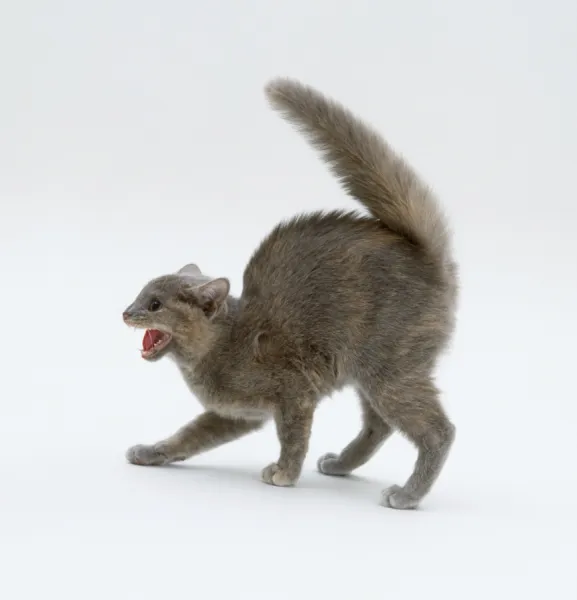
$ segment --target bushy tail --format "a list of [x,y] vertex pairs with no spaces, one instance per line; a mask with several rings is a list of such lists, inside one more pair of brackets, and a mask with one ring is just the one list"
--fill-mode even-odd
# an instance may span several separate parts
[[450,237],[443,214],[432,193],[408,164],[373,130],[340,104],[326,97],[314,89],[297,81],[283,78],[271,80],[265,89],[271,105],[298,128],[321,154],[348,193],[362,203],[372,215],[394,231],[420,246],[434,259],[444,263],[450,260]]

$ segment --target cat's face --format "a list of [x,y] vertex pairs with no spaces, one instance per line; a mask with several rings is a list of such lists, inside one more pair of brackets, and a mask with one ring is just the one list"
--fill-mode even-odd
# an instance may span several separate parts
[[141,355],[145,360],[156,361],[171,351],[183,353],[192,357],[200,357],[207,351],[214,336],[213,318],[226,306],[226,301],[229,291],[229,281],[223,278],[212,279],[203,275],[196,265],[187,265],[177,273],[156,278],[145,285],[136,298],[124,311],[123,318],[127,325],[145,330]]

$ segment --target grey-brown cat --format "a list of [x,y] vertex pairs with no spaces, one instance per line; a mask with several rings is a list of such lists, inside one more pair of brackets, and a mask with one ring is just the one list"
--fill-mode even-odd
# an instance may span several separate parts
[[415,508],[439,475],[454,438],[455,428],[444,413],[432,375],[438,357],[445,348],[453,330],[457,291],[456,267],[451,257],[448,228],[432,192],[378,134],[343,107],[307,86],[288,79],[276,79],[267,86],[267,94],[272,106],[298,127],[321,154],[348,193],[368,208],[369,215],[335,212],[303,215],[277,226],[254,253],[245,270],[241,298],[230,297],[228,279],[205,277],[195,265],[188,265],[175,274],[162,276],[148,283],[123,315],[126,324],[146,329],[141,356],[152,362],[167,354],[174,359],[191,391],[197,396],[206,411],[170,437],[153,445],[139,445],[128,449],[127,460],[138,465],[158,465],[184,460],[261,428],[266,421],[274,418],[280,442],[280,457],[263,470],[261,479],[270,484],[289,487],[298,480],[307,452],[314,412],[321,399],[348,384],[356,389],[363,412],[362,431],[338,454],[329,453],[318,459],[318,470],[327,475],[345,475],[367,462],[395,429],[415,443],[419,454],[413,472],[404,486],[391,486],[382,493],[382,504],[397,509]]

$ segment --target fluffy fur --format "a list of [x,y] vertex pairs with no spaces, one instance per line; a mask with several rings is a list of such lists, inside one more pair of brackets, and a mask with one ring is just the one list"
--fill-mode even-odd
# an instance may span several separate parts
[[169,438],[150,446],[136,446],[128,450],[127,459],[137,465],[159,465],[186,459],[254,431],[273,418],[281,445],[280,457],[261,472],[263,481],[284,487],[297,483],[307,452],[314,412],[321,399],[348,384],[356,389],[364,417],[361,432],[339,453],[328,453],[318,460],[318,470],[325,475],[345,476],[368,461],[393,431],[398,430],[416,445],[419,454],[412,474],[404,485],[385,489],[381,503],[395,509],[415,508],[437,479],[455,436],[455,429],[444,412],[431,374],[453,331],[458,283],[446,223],[435,198],[411,167],[373,130],[340,105],[307,86],[288,79],[276,79],[265,88],[271,105],[306,135],[347,191],[368,210],[368,216],[342,212],[304,214],[277,226],[260,245],[245,268],[242,297],[230,297],[228,280],[205,277],[195,265],[187,265],[179,273],[158,278],[147,284],[123,316],[128,325],[157,329],[164,334],[162,348],[146,356],[150,361],[170,355],[206,411]]

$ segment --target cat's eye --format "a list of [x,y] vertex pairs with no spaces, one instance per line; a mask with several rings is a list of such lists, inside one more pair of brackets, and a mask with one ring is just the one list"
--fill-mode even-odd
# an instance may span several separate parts
[[157,299],[153,299],[150,303],[148,309],[149,307],[149,311],[153,312],[158,311],[161,307],[161,302]]

